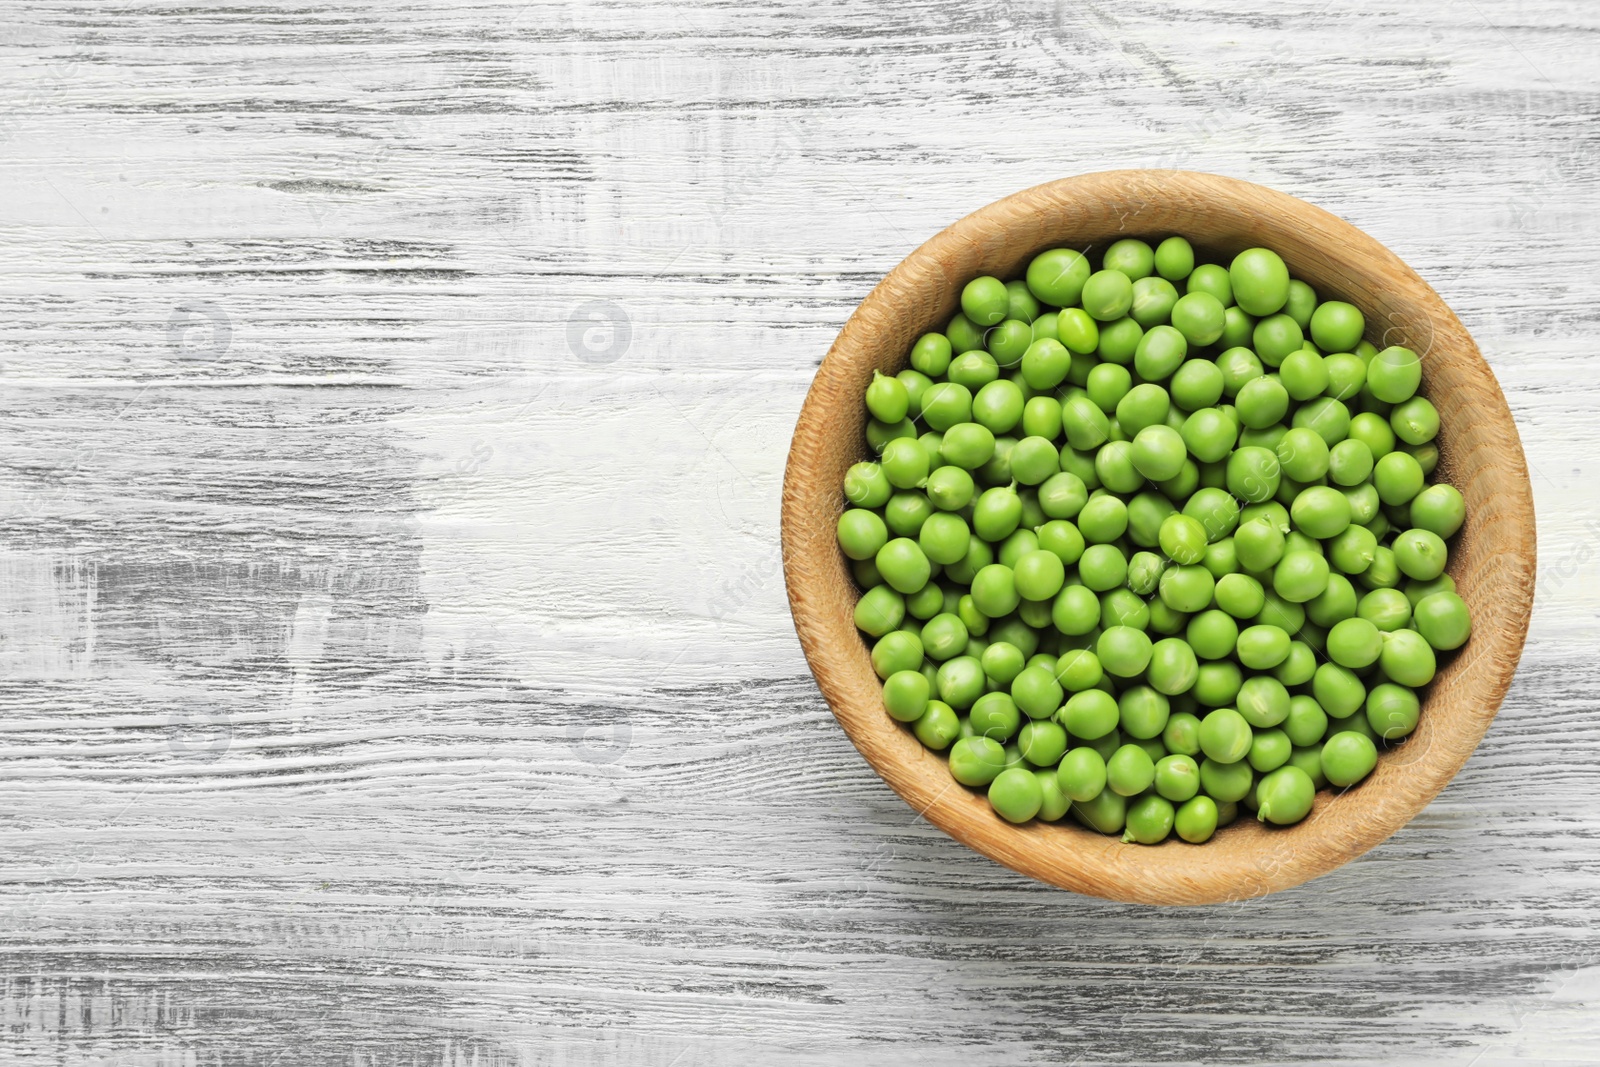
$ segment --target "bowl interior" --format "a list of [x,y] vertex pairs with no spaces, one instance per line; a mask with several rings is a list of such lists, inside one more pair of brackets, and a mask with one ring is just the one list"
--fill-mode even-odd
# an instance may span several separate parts
[[[1000,200],[958,222],[915,251],[880,283],[847,322],[819,370],[797,426],[785,479],[783,527],[786,574],[797,631],[822,691],[850,737],[880,775],[925,817],[971,847],[1019,871],[1063,887],[1115,899],[1156,903],[1205,903],[1254,896],[1301,882],[1357,856],[1400,828],[1450,780],[1482,738],[1509,684],[1526,634],[1534,576],[1533,513],[1525,461],[1505,399],[1468,333],[1433,290],[1383,246],[1341,219],[1284,194],[1228,178],[1177,171],[1121,171],[1058,181]],[[955,784],[944,762],[885,714],[866,644],[852,623],[856,589],[833,534],[848,465],[867,457],[861,396],[874,371],[902,370],[912,341],[949,321],[966,280],[981,274],[1017,278],[1034,255],[1052,246],[1090,249],[1122,236],[1162,237],[1186,235],[1204,258],[1226,264],[1239,249],[1269,246],[1323,299],[1344,299],[1362,309],[1373,345],[1405,344],[1422,355],[1423,388],[1441,412],[1439,478],[1458,486],[1467,501],[1467,522],[1452,544],[1449,570],[1472,613],[1475,635],[1461,651],[1441,658],[1439,675],[1424,693],[1421,722],[1410,740],[1383,753],[1372,776],[1341,795],[1320,792],[1311,817],[1290,828],[1268,828],[1244,816],[1202,847],[1172,839],[1159,846],[1132,846],[1064,821],[1011,826],[993,814],[981,793]]]

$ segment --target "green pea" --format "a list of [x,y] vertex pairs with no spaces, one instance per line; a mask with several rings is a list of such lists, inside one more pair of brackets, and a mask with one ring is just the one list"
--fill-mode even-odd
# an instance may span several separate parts
[[1140,797],[1129,805],[1126,814],[1126,828],[1122,839],[1124,843],[1157,844],[1166,839],[1172,831],[1175,815],[1173,803],[1158,795],[1153,794]]
[[949,764],[952,775],[960,783],[970,786],[985,786],[992,782],[1005,766],[1005,753],[1001,742],[981,735],[961,738],[950,747]]
[[1219,265],[1210,263],[1197,265],[1186,280],[1186,293],[1204,292],[1213,295],[1225,308],[1234,304],[1234,299],[1229,271]]
[[1310,401],[1297,408],[1291,417],[1291,425],[1297,428],[1304,427],[1315,431],[1331,449],[1348,435],[1351,419],[1349,411],[1344,403],[1331,397],[1324,396]]
[[1304,338],[1301,327],[1289,314],[1279,313],[1260,319],[1253,330],[1252,347],[1265,365],[1272,367],[1279,367],[1290,353],[1302,350]]
[[881,637],[900,626],[905,616],[905,600],[902,595],[886,585],[881,585],[869,589],[857,602],[854,612],[854,622],[857,628],[874,637]]
[[1199,657],[1210,660],[1220,660],[1232,654],[1236,646],[1239,631],[1234,619],[1221,610],[1213,609],[1195,614],[1188,622],[1185,636],[1189,645]]
[[1361,311],[1349,303],[1338,301],[1326,301],[1317,306],[1310,319],[1310,334],[1313,341],[1325,352],[1351,353],[1360,341],[1365,328],[1365,320]]
[[1443,539],[1436,533],[1430,530],[1414,528],[1399,534],[1393,543],[1392,550],[1401,573],[1410,578],[1422,581],[1432,580],[1442,574],[1448,559],[1448,551]]
[[1471,619],[1465,602],[1455,592],[1441,591],[1429,595],[1418,601],[1414,609],[1414,622],[1416,629],[1432,648],[1442,651],[1460,648],[1471,635]]
[[1416,695],[1410,688],[1392,683],[1384,683],[1374,687],[1368,695],[1365,707],[1367,721],[1379,738],[1387,742],[1397,741],[1410,735],[1415,729],[1419,720],[1420,704]]
[[1286,543],[1283,529],[1266,518],[1260,518],[1240,524],[1233,538],[1240,565],[1248,569],[1260,571],[1273,567],[1283,556]]
[[953,382],[937,382],[924,392],[922,418],[932,429],[943,432],[958,424],[969,422],[971,418],[972,393],[967,387]]
[[1133,282],[1146,277],[1154,271],[1154,252],[1146,242],[1133,238],[1124,238],[1114,242],[1107,248],[1103,256],[1104,269],[1121,271]]
[[1063,429],[1068,442],[1073,448],[1086,450],[1097,449],[1110,438],[1111,425],[1107,416],[1091,398],[1085,394],[1070,396],[1062,402],[1062,415]]
[[889,586],[903,594],[913,593],[921,589],[931,577],[931,564],[917,542],[907,537],[899,537],[889,541],[880,548],[875,557],[875,564]]
[[930,581],[924,588],[906,599],[907,613],[917,620],[928,620],[942,612],[945,599],[945,590],[935,582]]
[[1401,576],[1393,553],[1388,547],[1380,545],[1374,554],[1374,558],[1367,570],[1358,575],[1358,579],[1367,589],[1384,588],[1391,588],[1398,585]]
[[1224,707],[1234,701],[1242,685],[1242,677],[1239,667],[1229,660],[1201,663],[1191,692],[1198,703],[1209,708]]
[[1319,789],[1328,784],[1321,765],[1321,737],[1318,741],[1306,746],[1296,746],[1292,750],[1288,765],[1294,766],[1306,773],[1313,783],[1314,788]]
[[1131,444],[1130,454],[1134,469],[1145,478],[1159,482],[1175,477],[1183,467],[1187,451],[1184,440],[1177,431],[1165,425],[1147,426],[1138,432]]
[[1131,388],[1120,398],[1115,406],[1116,423],[1124,433],[1131,437],[1147,427],[1164,424],[1170,405],[1169,394],[1162,386],[1152,383],[1144,383]]
[[1275,375],[1266,375],[1247,381],[1237,394],[1236,404],[1241,423],[1251,429],[1262,429],[1273,427],[1287,413],[1289,406],[1289,396],[1280,379]]
[[1285,731],[1277,728],[1255,731],[1250,750],[1246,758],[1255,771],[1265,774],[1272,771],[1287,763],[1292,752],[1292,744]]
[[1074,737],[1087,741],[1103,737],[1117,727],[1120,712],[1116,699],[1102,689],[1092,688],[1074,694],[1067,700],[1060,713],[1059,721]]
[[1248,350],[1253,338],[1253,331],[1257,320],[1236,306],[1225,307],[1223,331],[1215,346],[1223,350],[1240,349]]
[[1154,777],[1154,765],[1149,755],[1136,744],[1126,744],[1118,748],[1106,765],[1108,787],[1126,797],[1135,796],[1150,787]]
[[1257,355],[1247,347],[1239,346],[1224,350],[1217,358],[1216,363],[1223,377],[1225,395],[1235,398],[1247,383],[1264,375],[1265,369]]
[[1134,554],[1129,560],[1127,581],[1129,590],[1137,598],[1145,597],[1155,592],[1162,572],[1167,562],[1154,552],[1142,551]]
[[1371,739],[1357,732],[1343,731],[1333,735],[1323,744],[1320,757],[1323,773],[1328,783],[1340,788],[1345,788],[1360,782],[1375,768],[1377,755],[1376,748]]
[[1302,482],[1311,482],[1328,473],[1330,466],[1330,451],[1327,445],[1316,432],[1304,427],[1286,430],[1275,446],[1275,453],[1278,457],[1283,474]]
[[1193,687],[1198,678],[1199,664],[1194,650],[1185,642],[1174,637],[1170,637],[1154,643],[1147,671],[1151,687],[1158,692],[1170,696],[1186,692]]
[[1156,247],[1153,258],[1154,268],[1162,278],[1172,282],[1183,281],[1195,269],[1195,257],[1193,248],[1187,240],[1180,236],[1173,236],[1165,239]]
[[1328,562],[1323,556],[1315,552],[1289,550],[1273,569],[1273,589],[1277,596],[1288,602],[1300,604],[1310,600],[1324,591],[1328,585],[1330,570]]
[[953,354],[950,339],[941,333],[930,332],[924,334],[913,344],[909,357],[910,366],[920,372],[934,378],[941,376],[946,373]]
[[931,688],[927,680],[916,667],[900,670],[888,676],[884,683],[882,693],[885,707],[891,717],[902,722],[914,722],[921,717],[927,708],[931,693]]
[[1273,677],[1285,686],[1300,686],[1312,680],[1317,664],[1317,655],[1306,641],[1291,640],[1288,654],[1282,662],[1271,671]]
[[1366,689],[1360,678],[1348,669],[1332,663],[1323,663],[1317,669],[1312,681],[1312,695],[1328,716],[1337,719],[1343,719],[1352,715],[1365,701]]
[[1121,832],[1125,825],[1128,808],[1127,799],[1109,789],[1104,789],[1099,795],[1087,801],[1074,801],[1071,810],[1073,817],[1085,826],[1105,834],[1115,834]]
[[1352,523],[1370,524],[1379,514],[1381,501],[1374,486],[1369,481],[1342,490],[1351,506]]
[[1148,686],[1134,686],[1124,692],[1118,702],[1121,733],[1135,742],[1142,744],[1156,738],[1162,731],[1167,723],[1170,704],[1167,697]]
[[1021,521],[1022,509],[1021,501],[1015,490],[1009,487],[1003,486],[985,490],[974,506],[972,525],[979,537],[991,542],[1001,541],[1015,530]]
[[872,381],[866,389],[866,405],[874,418],[884,423],[895,424],[906,418],[909,407],[909,396],[903,383],[894,377],[886,376],[875,370]]
[[1291,518],[1295,525],[1309,537],[1320,539],[1332,538],[1343,532],[1351,521],[1351,509],[1348,499],[1338,490],[1323,486],[1312,486],[1299,493],[1291,506]]
[[1081,296],[1082,307],[1091,317],[1101,322],[1111,322],[1124,317],[1132,306],[1132,282],[1126,274],[1116,270],[1102,270],[1091,275],[1085,282]]
[[1014,569],[1014,585],[1019,595],[1027,600],[1044,601],[1055,597],[1064,584],[1065,568],[1059,556],[1047,550],[1040,549],[1024,554]]
[[1009,305],[1010,295],[1004,283],[996,278],[984,276],[974,279],[966,284],[962,292],[960,301],[963,314],[976,325],[985,327],[997,325],[1005,318]]
[[1086,543],[1105,544],[1116,541],[1128,528],[1128,507],[1119,497],[1109,494],[1101,494],[1091,498],[1079,512],[1076,524]]
[[1252,737],[1251,727],[1240,712],[1230,708],[1219,708],[1207,714],[1200,724],[1199,737],[1201,748],[1207,758],[1218,763],[1232,763],[1243,759],[1249,750]]
[[1191,712],[1174,712],[1169,716],[1166,727],[1162,730],[1161,739],[1168,752],[1190,756],[1198,755],[1201,751],[1199,743],[1199,719]]
[[1220,400],[1223,390],[1223,375],[1215,363],[1206,359],[1189,359],[1174,374],[1168,386],[1172,402],[1183,411],[1193,412],[1210,407]]
[[1152,653],[1152,642],[1144,632],[1127,626],[1115,626],[1103,631],[1096,645],[1096,652],[1104,671],[1121,678],[1132,678],[1145,670]]
[[1057,248],[1039,254],[1031,260],[1026,272],[1026,284],[1029,291],[1041,302],[1059,307],[1067,307],[1077,303],[1091,271],[1089,259],[1073,249]]
[[1419,445],[1402,444],[1399,449],[1416,459],[1425,476],[1431,476],[1436,470],[1440,456],[1437,444],[1432,442]]
[[934,510],[924,493],[913,491],[902,491],[894,493],[885,508],[883,517],[889,532],[898,537],[913,537],[918,535],[922,526]]
[[1245,312],[1258,317],[1274,314],[1284,307],[1289,295],[1289,272],[1282,259],[1273,251],[1263,248],[1252,248],[1239,253],[1233,260],[1228,272],[1234,299]]
[[1441,538],[1447,538],[1459,531],[1465,520],[1465,504],[1462,495],[1455,487],[1445,483],[1436,483],[1420,491],[1409,503],[1409,521],[1413,527],[1428,531]]
[[1044,719],[1053,715],[1062,705],[1064,694],[1063,688],[1055,678],[1053,670],[1040,666],[1028,666],[1010,684],[1010,694],[1020,710],[1033,719]]
[[1282,683],[1268,675],[1255,675],[1244,680],[1236,696],[1237,712],[1254,729],[1267,729],[1279,725],[1286,719],[1290,708],[1291,698]]
[[986,682],[980,659],[970,655],[961,655],[946,661],[937,669],[935,684],[941,700],[959,710],[967,710],[985,692]]
[[1187,515],[1175,514],[1165,517],[1159,529],[1159,542],[1163,552],[1177,564],[1197,564],[1204,558],[1208,541],[1205,528],[1197,519]]
[[1229,763],[1220,762],[1207,757],[1200,762],[1201,788],[1220,805],[1240,801],[1248,795],[1254,784],[1255,774],[1248,762],[1242,759]]
[[918,670],[922,665],[922,638],[905,630],[892,630],[878,639],[877,645],[872,646],[872,667],[880,678],[886,678],[902,670]]
[[1021,723],[1021,715],[1013,700],[1005,692],[988,692],[976,700],[970,711],[968,721],[974,734],[1003,743],[1015,735]]
[[1198,565],[1176,565],[1166,569],[1162,575],[1158,587],[1161,600],[1175,611],[1190,613],[1201,611],[1211,603],[1215,587],[1215,580],[1209,571]]
[[1357,617],[1346,619],[1336,624],[1329,632],[1326,646],[1329,657],[1338,665],[1355,670],[1362,670],[1377,662],[1384,644],[1383,634],[1371,621]]
[[1373,475],[1373,481],[1382,502],[1392,506],[1407,504],[1418,495],[1423,486],[1424,476],[1420,466],[1415,459],[1407,453],[1395,451],[1383,455],[1376,463]]
[[1399,439],[1409,445],[1420,446],[1432,441],[1438,434],[1440,427],[1440,416],[1432,403],[1422,396],[1414,396],[1394,406],[1389,417],[1390,426]]
[[1065,730],[1058,724],[1048,719],[1028,722],[1022,726],[1018,739],[1019,749],[1027,762],[1039,768],[1054,767],[1061,761],[1067,748],[1067,736]]
[[947,374],[950,381],[973,391],[999,379],[1000,369],[998,362],[991,354],[983,350],[975,350],[959,354],[953,361]]
[[1391,588],[1382,588],[1369,591],[1361,597],[1356,614],[1373,623],[1380,631],[1389,632],[1406,626],[1411,622],[1413,606],[1407,596],[1399,590]]
[[[995,435],[1008,433],[1020,423],[1025,400],[1021,389],[1012,381],[1002,379],[984,384],[974,396],[972,407],[974,423],[982,426]],[[952,429],[946,433],[946,445],[949,438]]]
[[1410,398],[1416,393],[1421,377],[1421,363],[1416,353],[1410,349],[1402,346],[1390,346],[1377,353],[1367,367],[1367,385],[1376,399],[1392,404],[1397,404]]
[[1155,275],[1135,280],[1129,315],[1145,329],[1168,322],[1172,310],[1180,295],[1170,281]]
[[1122,585],[1127,577],[1127,559],[1115,544],[1088,545],[1078,562],[1079,575],[1084,585],[1094,592],[1102,592]]
[[1300,768],[1293,766],[1282,766],[1263,777],[1256,790],[1259,802],[1258,817],[1261,821],[1282,825],[1289,825],[1301,821],[1310,811],[1314,801],[1315,786],[1311,778]]
[[982,348],[983,330],[964,314],[958,311],[946,326],[945,333],[957,355]]
[[1233,448],[1239,432],[1238,426],[1219,409],[1212,407],[1197,409],[1186,419],[1181,435],[1185,447],[1201,462],[1215,462],[1224,458]]
[[957,613],[944,612],[937,615],[927,621],[922,630],[921,643],[928,658],[936,662],[943,662],[966,652],[971,631]]
[[1186,754],[1176,753],[1162,757],[1154,766],[1153,783],[1158,794],[1175,803],[1185,802],[1197,794],[1200,787],[1199,766],[1193,758]]
[[1202,291],[1191,291],[1177,300],[1170,309],[1172,326],[1192,345],[1203,346],[1214,344],[1222,335],[1225,323],[1225,310],[1221,301],[1213,293]]
[[1107,779],[1106,763],[1094,749],[1087,747],[1076,747],[1066,753],[1056,771],[1058,783],[1063,793],[1075,802],[1091,801],[1105,790]]
[[1181,839],[1192,844],[1202,844],[1213,836],[1218,825],[1218,806],[1210,796],[1197,795],[1182,803],[1177,809],[1174,819],[1174,830]]
[[915,439],[901,438],[888,442],[881,456],[880,467],[890,484],[898,489],[913,489],[925,483],[929,473],[929,459],[927,453]]
[[1061,633],[1073,636],[1087,634],[1096,628],[1100,619],[1100,604],[1094,590],[1086,585],[1069,585],[1063,588],[1052,603],[1051,622]]
[[892,492],[889,482],[880,465],[872,462],[857,462],[847,471],[844,481],[844,493],[849,502],[859,508],[878,508],[886,504]]
[[961,725],[955,710],[942,701],[930,700],[921,716],[913,725],[913,733],[924,746],[935,751],[941,751],[948,747],[960,737]]
[[1324,366],[1329,380],[1324,395],[1343,401],[1349,400],[1357,396],[1365,385],[1366,375],[1366,363],[1359,357],[1349,353],[1338,353],[1325,357]]
[[1328,543],[1328,557],[1333,566],[1347,574],[1360,575],[1375,561],[1378,545],[1375,535],[1364,527],[1352,524]]
[[1293,746],[1309,746],[1321,742],[1326,732],[1329,718],[1313,697],[1301,694],[1291,697],[1289,712],[1282,725],[1283,732]]
[[1309,284],[1297,279],[1291,279],[1287,298],[1283,312],[1291,317],[1302,330],[1307,329],[1317,304],[1316,293]]
[[1227,488],[1232,495],[1242,500],[1253,503],[1271,500],[1277,490],[1281,476],[1279,461],[1274,452],[1262,447],[1245,446],[1235,450],[1227,459]]
[[1432,680],[1436,671],[1436,658],[1433,648],[1420,633],[1406,628],[1383,633],[1383,647],[1378,661],[1384,673],[1391,681],[1417,689]]
[[874,557],[888,540],[888,531],[883,519],[873,511],[856,508],[842,512],[837,524],[838,540],[846,556],[852,559],[861,560]]
[[1327,472],[1331,481],[1340,486],[1356,486],[1365,482],[1373,470],[1374,460],[1371,449],[1364,441],[1348,437],[1334,446],[1328,453]]
[[1266,671],[1280,664],[1288,655],[1291,643],[1290,635],[1279,627],[1270,625],[1253,625],[1242,631],[1237,639],[1236,650],[1239,659],[1243,665],[1254,670]]

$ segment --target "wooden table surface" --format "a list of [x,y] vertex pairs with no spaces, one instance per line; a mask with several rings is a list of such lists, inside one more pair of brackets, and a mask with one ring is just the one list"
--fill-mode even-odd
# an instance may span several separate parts
[[[1287,1063],[1594,1063],[1600,1055],[1600,671],[1597,327],[1600,323],[1600,10],[1590,3],[954,2],[625,3],[11,0],[0,39],[0,681],[0,1062],[195,1064]],[[1251,178],[1321,204],[1383,240],[1441,291],[1479,341],[1521,423],[1538,505],[1543,576],[1528,651],[1500,718],[1455,784],[1392,841],[1316,883],[1233,907],[1160,911],[1071,896],[997,868],[916,819],[852,750],[816,691],[791,630],[778,562],[778,494],[789,433],[814,367],[850,310],[895,261],[953,219],[1005,193],[1059,176],[1122,166],[1179,166]]]

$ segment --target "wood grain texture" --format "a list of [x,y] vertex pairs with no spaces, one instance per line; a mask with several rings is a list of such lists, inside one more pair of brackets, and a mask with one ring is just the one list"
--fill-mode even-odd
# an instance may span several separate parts
[[[1524,644],[1536,578],[1535,527],[1528,473],[1516,427],[1492,373],[1459,321],[1431,288],[1378,242],[1319,208],[1249,182],[1178,170],[1123,170],[1059,180],[1002,198],[941,231],[894,268],[850,317],[822,364],[800,415],[785,474],[782,526],[787,587],[802,647],[830,706],[864,757],[923,817],[984,854],[1053,885],[1120,901],[1180,905],[1227,903],[1293,886],[1341,865],[1389,836],[1430,802],[1463,765],[1484,735],[1512,679]],[[1352,302],[1368,316],[1367,339],[1377,346],[1408,345],[1423,359],[1425,390],[1441,411],[1439,479],[1460,488],[1471,518],[1452,542],[1450,573],[1474,617],[1474,640],[1443,662],[1422,700],[1423,722],[1404,745],[1384,754],[1362,788],[1319,799],[1309,819],[1283,830],[1242,818],[1197,850],[1174,838],[1156,848],[1128,848],[1069,822],[1012,826],[994,814],[979,791],[955,788],[946,763],[884,712],[881,686],[853,617],[860,591],[838,546],[837,517],[845,506],[840,489],[850,465],[869,457],[861,397],[874,375],[901,371],[914,340],[950,320],[967,280],[979,276],[1018,277],[1033,257],[1049,248],[1088,249],[1094,257],[1118,237],[1142,235],[1154,242],[1173,232],[1189,237],[1201,255],[1223,264],[1248,247],[1270,247],[1323,298]]]
[[[17,0],[0,30],[0,686],[1,1061],[173,1065],[962,1062],[1592,1062],[1600,1036],[1595,642],[1600,639],[1600,447],[1591,341],[1600,311],[1592,263],[1600,189],[1596,12],[1570,0],[1486,4],[841,2],[660,5],[446,0],[424,4]],[[1388,842],[1323,879],[1249,904],[1169,913],[1062,894],[982,859],[912,815],[851,748],[811,682],[786,607],[776,541],[786,443],[817,364],[852,309],[913,247],[983,203],[1052,178],[1122,166],[1174,166],[1246,177],[1326,207],[1382,241],[1436,288],[1478,341],[1516,414],[1533,475],[1542,571],[1524,665],[1485,742],[1440,798]]]

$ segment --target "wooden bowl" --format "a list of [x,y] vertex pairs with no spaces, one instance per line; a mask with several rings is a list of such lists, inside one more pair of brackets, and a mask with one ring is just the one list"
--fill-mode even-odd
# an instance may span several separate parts
[[[1425,282],[1380,243],[1337,217],[1283,193],[1225,177],[1183,171],[1127,170],[1064,179],[1016,193],[967,216],[926,242],[884,278],[850,317],[820,367],[799,418],[786,469],[782,508],[784,567],[797,633],[818,683],[840,723],[869,763],[917,812],[964,844],[1020,872],[1067,889],[1123,901],[1165,904],[1202,904],[1260,896],[1328,872],[1386,839],[1420,811],[1452,779],[1483,737],[1512,679],[1526,635],[1535,580],[1535,531],[1530,484],[1518,433],[1496,380],[1460,321]],[[1462,651],[1444,657],[1437,678],[1424,693],[1420,726],[1406,743],[1383,754],[1369,779],[1344,793],[1319,792],[1312,816],[1291,828],[1267,828],[1247,814],[1200,847],[1174,839],[1155,847],[1129,845],[1066,821],[1012,826],[994,815],[982,793],[954,782],[942,754],[930,752],[885,712],[866,644],[852,623],[857,591],[835,538],[843,475],[851,464],[865,457],[863,392],[874,370],[897,372],[916,337],[949,321],[964,283],[979,275],[1018,277],[1032,256],[1051,247],[1087,248],[1121,236],[1181,234],[1222,263],[1247,246],[1271,247],[1324,299],[1342,298],[1363,309],[1374,345],[1405,344],[1423,355],[1423,387],[1442,415],[1440,477],[1466,496],[1467,523],[1453,543],[1449,570],[1472,613],[1474,634]]]

